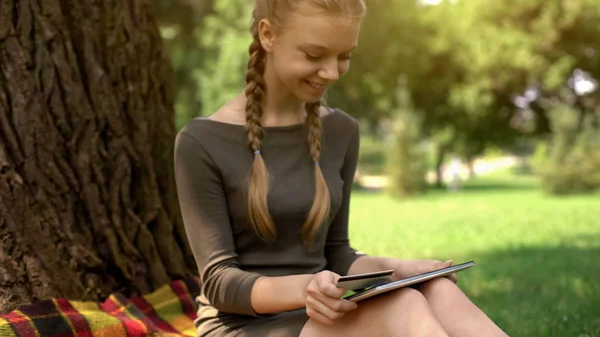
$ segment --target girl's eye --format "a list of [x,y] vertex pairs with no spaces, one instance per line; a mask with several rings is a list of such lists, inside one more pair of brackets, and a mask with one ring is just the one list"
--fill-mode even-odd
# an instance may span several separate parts
[[[316,61],[322,58],[320,57],[322,56],[318,56],[307,53],[305,53],[305,57],[309,60],[312,61]],[[351,59],[351,55],[343,55],[345,56],[340,56],[339,59],[343,61],[346,61]]]
[[319,56],[315,56],[307,53],[305,53],[307,59],[311,60],[312,61],[318,60],[319,58]]

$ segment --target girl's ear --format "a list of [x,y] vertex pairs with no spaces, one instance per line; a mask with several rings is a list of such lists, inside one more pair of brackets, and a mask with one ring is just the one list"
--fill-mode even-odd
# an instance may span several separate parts
[[272,52],[275,40],[275,36],[272,25],[268,19],[264,19],[259,22],[258,27],[259,36],[260,42],[264,50],[268,52]]

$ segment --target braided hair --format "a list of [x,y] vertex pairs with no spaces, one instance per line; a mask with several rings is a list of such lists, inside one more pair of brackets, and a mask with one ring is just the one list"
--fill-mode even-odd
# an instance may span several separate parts
[[269,189],[269,183],[270,179],[268,170],[260,152],[261,146],[261,141],[264,135],[261,125],[261,119],[263,111],[261,103],[266,91],[266,85],[263,77],[265,69],[265,56],[266,52],[260,43],[258,35],[258,27],[253,33],[253,40],[250,46],[249,51],[250,56],[246,76],[246,83],[245,94],[247,99],[245,108],[246,112],[246,120],[245,127],[248,143],[250,148],[254,153],[254,161],[251,170],[247,204],[250,223],[259,237],[267,242],[271,241],[275,238],[276,233],[272,218],[269,212],[267,204],[267,197]]
[[[253,38],[249,48],[249,60],[247,65],[245,94],[247,99],[245,108],[246,114],[246,122],[245,127],[248,145],[255,157],[251,168],[247,199],[248,216],[252,227],[257,235],[266,242],[272,242],[277,234],[273,220],[268,208],[267,199],[270,183],[270,175],[261,153],[261,144],[264,134],[261,124],[262,111],[262,102],[267,92],[266,83],[264,77],[267,52],[260,43],[258,23],[263,19],[267,19],[277,28],[282,28],[286,15],[299,9],[301,3],[309,2],[315,8],[330,13],[337,13],[347,17],[362,18],[366,11],[364,0],[255,0],[255,7],[253,13],[253,20],[250,30]],[[321,144],[323,131],[319,112],[321,106],[320,102],[305,104],[306,116],[305,122],[308,132],[307,143],[314,164],[315,192],[312,206],[302,227],[302,237],[306,244],[312,242],[330,216],[330,193],[319,163],[322,148]]]

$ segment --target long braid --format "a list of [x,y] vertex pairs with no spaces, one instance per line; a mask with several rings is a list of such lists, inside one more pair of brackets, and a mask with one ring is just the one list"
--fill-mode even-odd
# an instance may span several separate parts
[[308,127],[308,143],[310,153],[314,162],[315,194],[312,206],[307,218],[303,226],[302,231],[303,238],[305,242],[311,242],[318,233],[321,227],[328,218],[330,210],[330,195],[328,186],[322,172],[319,162],[321,155],[322,125],[320,115],[319,117],[320,102],[315,103],[306,104],[306,123]]
[[[290,14],[298,12],[302,9],[304,1],[296,0],[255,0],[254,10],[252,14],[252,24],[250,30],[253,40],[249,49],[250,58],[248,62],[245,93],[246,97],[246,132],[248,144],[254,155],[254,160],[251,168],[247,204],[249,221],[256,234],[266,242],[273,242],[277,234],[273,220],[268,209],[267,199],[269,188],[270,176],[261,153],[261,142],[264,135],[261,123],[261,118],[263,114],[262,103],[267,90],[264,77],[267,53],[260,43],[258,28],[258,23],[265,19],[270,22],[274,31],[283,31]],[[309,213],[302,229],[302,236],[306,244],[314,239],[329,216],[330,210],[330,193],[319,164],[321,153],[322,129],[321,120],[319,116],[320,103],[306,104],[308,139],[308,143],[311,155],[314,162],[315,190],[315,197]],[[354,19],[361,20],[366,12],[365,0],[312,0],[305,2],[315,9],[331,14],[338,15]]]
[[249,51],[250,56],[246,76],[246,83],[245,94],[247,99],[246,106],[246,122],[245,126],[248,144],[254,153],[254,159],[251,171],[247,202],[248,212],[248,216],[252,227],[259,237],[267,242],[273,241],[276,235],[274,223],[268,209],[267,200],[270,178],[268,170],[260,152],[261,148],[261,141],[263,137],[263,130],[261,126],[261,119],[263,112],[262,105],[262,101],[266,92],[266,84],[263,75],[265,71],[265,59],[266,53],[260,43],[257,26],[253,31],[253,40],[250,46]]

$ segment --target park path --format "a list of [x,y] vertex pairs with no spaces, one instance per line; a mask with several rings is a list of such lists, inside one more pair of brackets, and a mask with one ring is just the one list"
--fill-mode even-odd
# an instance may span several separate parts
[[[504,156],[504,157],[489,159],[476,159],[474,163],[475,176],[481,176],[516,166],[519,162],[518,158],[514,156]],[[389,179],[383,175],[358,175],[357,180],[361,186],[371,189],[378,189],[386,187]],[[461,180],[465,180],[469,179],[469,171],[467,166],[463,162],[460,167],[460,174]],[[452,178],[451,167],[444,167],[444,181],[449,182]],[[435,180],[435,171],[429,171],[427,177],[427,181],[432,184]]]

